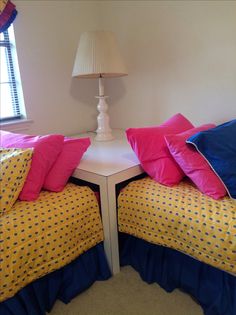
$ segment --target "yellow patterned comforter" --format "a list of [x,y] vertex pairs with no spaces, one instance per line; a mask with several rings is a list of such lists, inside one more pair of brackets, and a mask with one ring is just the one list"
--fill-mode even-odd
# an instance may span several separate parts
[[43,191],[37,201],[25,202],[27,201],[17,201],[9,213],[3,215],[0,219],[0,302],[12,296],[19,290],[34,280],[57,269],[58,269],[69,263],[81,254],[103,240],[103,233],[101,220],[97,201],[95,196],[89,187],[82,187],[69,183],[62,192],[54,193]]
[[121,191],[118,201],[118,209],[119,231],[127,233],[152,243],[173,248],[192,256],[201,261],[231,273],[236,274],[236,202],[227,197],[217,201],[200,193],[190,182],[184,181],[178,185],[171,188],[157,183],[148,177],[132,182]]

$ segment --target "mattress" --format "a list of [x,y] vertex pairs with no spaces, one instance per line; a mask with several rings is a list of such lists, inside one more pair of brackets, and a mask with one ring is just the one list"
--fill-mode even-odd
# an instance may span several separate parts
[[203,262],[236,275],[236,202],[228,197],[219,200],[215,200],[202,194],[190,181],[182,181],[180,184],[170,188],[157,183],[148,176],[143,179],[131,182],[122,190],[118,198],[118,223],[120,232],[126,233],[142,239],[151,243],[164,246],[175,249],[193,257]]
[[97,200],[93,192],[89,187],[83,186],[79,186],[69,183],[62,192],[56,193],[42,191],[37,201],[17,201],[10,212],[0,218],[0,302],[12,296],[22,288],[31,282],[68,264],[81,254],[99,243],[103,240],[103,230]]

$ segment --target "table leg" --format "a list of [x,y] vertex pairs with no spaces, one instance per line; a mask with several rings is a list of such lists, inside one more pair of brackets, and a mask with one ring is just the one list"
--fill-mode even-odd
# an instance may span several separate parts
[[104,182],[100,186],[101,208],[103,225],[104,235],[104,247],[109,265],[111,270],[112,274],[117,274],[120,270],[119,260],[118,239],[117,221],[116,204],[116,196],[115,185],[110,178],[106,178]]

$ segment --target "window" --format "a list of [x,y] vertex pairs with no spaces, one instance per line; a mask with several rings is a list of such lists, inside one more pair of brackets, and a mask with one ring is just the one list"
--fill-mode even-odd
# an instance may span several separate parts
[[0,122],[10,121],[11,120],[25,118],[24,106],[22,90],[19,71],[16,52],[15,42],[14,35],[13,26],[11,25],[8,29],[0,34],[0,98]]

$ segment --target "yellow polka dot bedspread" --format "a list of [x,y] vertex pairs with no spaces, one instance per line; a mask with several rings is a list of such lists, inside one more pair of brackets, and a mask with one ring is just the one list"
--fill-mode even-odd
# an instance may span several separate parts
[[17,201],[11,210],[0,218],[0,302],[12,296],[22,288],[31,282],[51,272],[64,266],[72,261],[85,251],[91,248],[103,240],[103,230],[97,201],[95,196],[91,189],[85,186],[79,186],[69,183],[62,192],[56,193],[42,191],[38,199],[30,202],[22,201]]
[[191,256],[203,262],[236,275],[236,202],[228,197],[219,200],[215,200],[202,194],[189,181],[183,181],[178,185],[171,188],[162,185],[147,177],[146,178],[129,183],[121,192],[118,199],[118,211],[119,231],[132,235],[154,244],[161,245],[175,249]]

